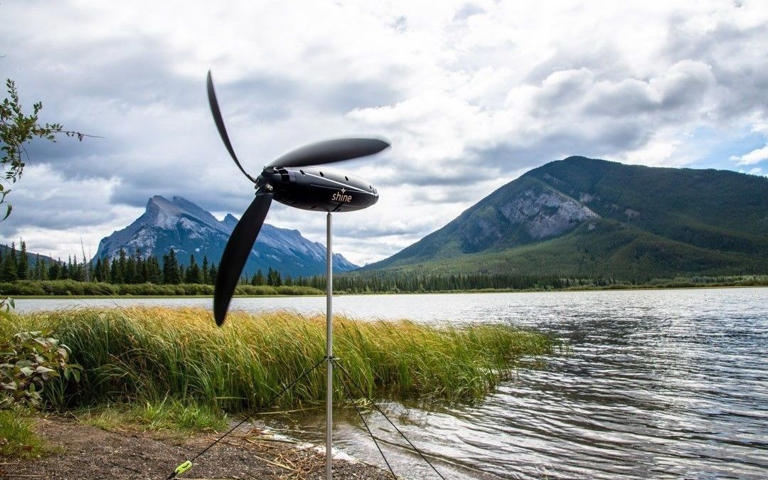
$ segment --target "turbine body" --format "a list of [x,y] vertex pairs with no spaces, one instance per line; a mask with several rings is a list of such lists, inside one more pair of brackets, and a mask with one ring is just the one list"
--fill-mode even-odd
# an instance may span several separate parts
[[289,206],[306,210],[330,212],[340,212],[360,210],[368,207],[376,203],[378,199],[378,194],[375,188],[361,180],[344,175],[316,170],[279,168],[263,172],[257,182],[260,191],[265,191],[271,193],[274,200]]

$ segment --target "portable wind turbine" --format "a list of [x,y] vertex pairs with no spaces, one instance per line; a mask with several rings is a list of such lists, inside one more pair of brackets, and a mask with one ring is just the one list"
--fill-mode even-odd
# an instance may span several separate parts
[[213,309],[215,321],[219,327],[223,324],[232,295],[273,199],[290,206],[302,209],[327,212],[327,275],[326,354],[327,376],[326,419],[326,478],[330,480],[332,476],[332,421],[333,365],[332,297],[332,262],[331,217],[332,212],[354,211],[369,207],[377,202],[378,194],[375,188],[364,182],[345,176],[301,169],[301,167],[339,162],[377,153],[389,147],[388,143],[380,139],[364,138],[346,138],[323,141],[298,148],[276,159],[264,167],[262,172],[256,179],[247,173],[237,158],[228,136],[217,101],[210,70],[207,79],[207,91],[210,108],[219,133],[228,152],[242,173],[257,186],[255,197],[233,230],[222,256],[215,284]]

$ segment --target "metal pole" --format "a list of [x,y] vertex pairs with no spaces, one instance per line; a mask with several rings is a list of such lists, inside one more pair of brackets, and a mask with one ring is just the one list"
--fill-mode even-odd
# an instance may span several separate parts
[[333,365],[332,360],[333,356],[332,293],[333,286],[332,271],[331,213],[327,212],[327,262],[326,277],[327,281],[326,302],[327,313],[326,320],[326,329],[327,337],[326,342],[327,360],[327,386],[326,409],[326,480],[332,480],[332,417],[333,383]]

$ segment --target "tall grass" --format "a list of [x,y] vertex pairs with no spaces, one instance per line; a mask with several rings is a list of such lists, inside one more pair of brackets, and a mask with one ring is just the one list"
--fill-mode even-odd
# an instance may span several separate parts
[[[202,309],[143,308],[87,309],[14,315],[0,324],[0,337],[4,338],[18,331],[48,329],[73,351],[71,360],[84,366],[83,378],[79,384],[62,382],[47,391],[48,400],[57,408],[117,401],[157,401],[166,397],[186,403],[191,402],[231,411],[265,407],[274,394],[325,355],[325,319],[319,316],[309,317],[289,312],[251,314],[232,312],[223,328],[216,327],[210,313]],[[337,316],[334,321],[335,343],[334,353],[357,382],[372,395],[400,399],[440,399],[444,401],[470,401],[483,396],[511,371],[515,359],[523,355],[545,354],[552,350],[552,341],[543,335],[502,325],[481,325],[464,328],[436,328],[405,321],[359,321]],[[325,395],[324,369],[317,369],[279,400],[282,406],[294,406],[323,399]]]

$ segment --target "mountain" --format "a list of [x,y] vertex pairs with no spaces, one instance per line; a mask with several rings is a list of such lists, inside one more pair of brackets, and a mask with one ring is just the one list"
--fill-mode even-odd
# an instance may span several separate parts
[[366,266],[363,271],[392,270],[443,273],[518,273],[528,275],[610,276],[633,279],[686,274],[735,274],[768,272],[768,178],[727,171],[644,167],[582,157],[570,157],[532,170],[490,194],[442,228],[385,260]]
[[[227,241],[238,220],[228,213],[222,221],[217,220],[212,214],[184,198],[174,197],[170,201],[160,195],[149,199],[144,213],[126,228],[115,232],[101,240],[95,258],[115,258],[123,248],[130,256],[138,251],[144,256],[153,255],[160,259],[173,248],[181,264],[188,264],[192,253],[199,264],[206,255],[210,262],[218,264]],[[251,276],[259,269],[266,273],[270,267],[293,277],[325,273],[326,250],[324,245],[307,240],[296,230],[278,228],[264,223],[244,270]],[[358,267],[339,254],[333,254],[334,271],[348,271]]]

